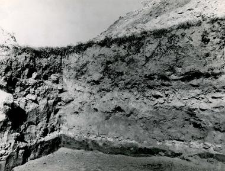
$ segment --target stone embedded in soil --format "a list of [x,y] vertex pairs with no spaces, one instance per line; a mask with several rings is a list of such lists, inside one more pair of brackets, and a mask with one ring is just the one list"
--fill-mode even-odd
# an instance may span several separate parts
[[8,111],[9,112],[11,110],[11,106],[13,102],[13,95],[1,90],[0,91],[0,121],[6,120],[5,119]]

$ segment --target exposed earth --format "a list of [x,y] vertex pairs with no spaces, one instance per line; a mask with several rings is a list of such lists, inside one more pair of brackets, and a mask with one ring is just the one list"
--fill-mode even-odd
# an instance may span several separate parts
[[56,152],[36,160],[31,161],[24,165],[17,167],[12,171],[190,171],[194,170],[203,171],[213,171],[222,167],[218,165],[214,167],[205,163],[199,163],[196,165],[191,164],[190,162],[186,162],[179,159],[173,159],[165,157],[133,157],[118,155],[109,155],[95,151],[89,152],[81,150],[74,150],[62,148]]
[[[104,32],[93,40],[73,46],[54,48],[47,47],[43,48],[22,47],[16,43],[16,39],[10,34],[0,29],[1,44],[0,54],[0,170],[7,171],[23,169],[44,169],[42,161],[46,160],[44,166],[54,171],[59,163],[53,161],[59,160],[64,169],[90,170],[97,169],[108,170],[116,168],[118,170],[165,169],[176,170],[225,170],[225,26],[225,1],[221,0],[179,0],[146,1],[142,9],[129,13],[117,21]],[[88,158],[90,163],[85,162]]]

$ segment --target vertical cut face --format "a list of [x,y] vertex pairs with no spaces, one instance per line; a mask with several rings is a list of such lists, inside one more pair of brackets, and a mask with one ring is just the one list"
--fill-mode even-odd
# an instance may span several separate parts
[[10,94],[4,91],[0,90],[0,122],[4,120],[6,117],[6,115],[4,111],[5,111],[4,108],[5,108],[4,105],[9,105],[13,103],[13,98],[12,94]]

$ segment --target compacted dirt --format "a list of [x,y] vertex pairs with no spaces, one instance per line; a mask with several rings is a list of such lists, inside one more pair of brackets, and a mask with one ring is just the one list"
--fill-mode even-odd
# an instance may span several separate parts
[[36,160],[31,161],[24,165],[17,167],[12,171],[157,171],[192,171],[193,169],[201,171],[210,171],[219,170],[219,165],[216,169],[205,164],[205,166],[199,163],[201,166],[201,170],[198,165],[193,165],[188,162],[183,161],[179,159],[174,159],[158,157],[132,157],[120,155],[112,155],[104,154],[99,152],[93,151],[73,150],[65,148],[61,148],[61,149],[54,153]]

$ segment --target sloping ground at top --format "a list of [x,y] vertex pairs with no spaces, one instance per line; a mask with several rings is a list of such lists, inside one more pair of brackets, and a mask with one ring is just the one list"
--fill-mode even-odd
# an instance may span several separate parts
[[208,18],[223,18],[225,15],[225,1],[221,0],[162,0],[155,0],[151,1],[146,1],[144,4],[144,8],[128,13],[125,17],[121,17],[104,32],[97,38],[102,39],[105,37],[120,37],[142,32],[144,31],[148,31],[165,28],[169,28],[174,26],[188,22],[195,23],[202,20],[206,20]]

